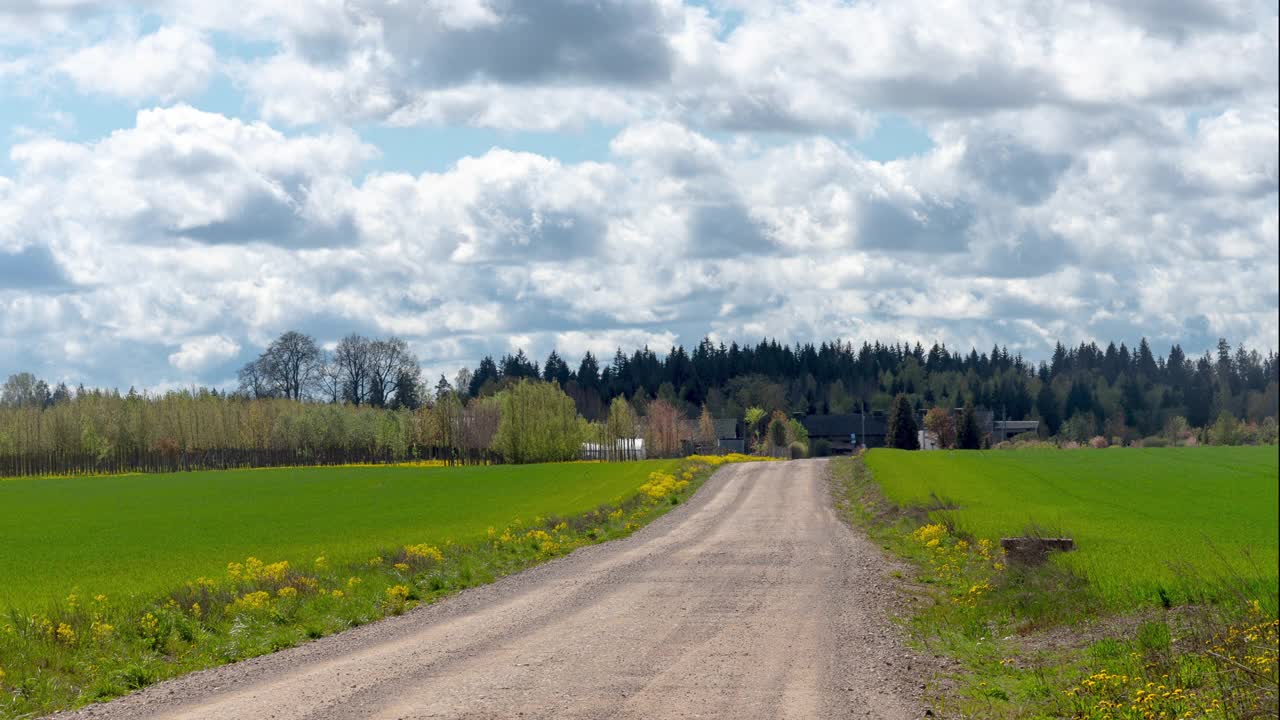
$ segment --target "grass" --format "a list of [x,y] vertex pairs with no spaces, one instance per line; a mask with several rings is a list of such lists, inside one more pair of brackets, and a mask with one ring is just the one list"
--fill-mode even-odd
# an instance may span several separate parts
[[947,505],[955,508],[933,511],[930,518],[950,522],[976,537],[993,539],[1023,534],[1029,528],[1074,537],[1078,550],[1053,559],[1086,581],[1108,606],[1121,609],[1149,603],[1178,604],[1214,599],[1216,578],[1247,576],[1266,589],[1277,585],[1280,485],[1275,447],[1205,447],[1066,452],[1057,450],[973,452],[940,452],[870,451],[865,461],[888,499],[901,506]]
[[573,463],[519,466],[508,465],[428,469],[397,467],[325,467],[14,480],[0,481],[0,609],[38,609],[61,600],[75,588],[81,595],[142,596],[165,591],[195,577],[221,575],[229,562],[252,556],[309,563],[322,554],[337,564],[367,557],[368,552],[388,544],[469,542],[483,537],[488,526],[503,527],[515,520],[554,515],[571,516],[632,495],[652,471],[671,468],[672,460],[629,463]]
[[[162,551],[136,554],[133,565],[114,560],[123,571],[113,588],[133,588],[132,594],[97,595],[81,590],[48,605],[0,613],[0,718],[28,717],[110,698],[183,673],[272,652],[391,615],[570,552],[579,547],[627,535],[685,500],[720,463],[750,460],[740,455],[656,462],[476,468],[403,474],[382,469],[323,468],[277,475],[299,498],[295,505],[270,480],[275,472],[221,473],[199,478],[194,491],[163,494],[166,502],[142,511],[120,500],[76,505],[87,518],[99,522],[92,508],[128,508],[150,519],[189,512],[205,530],[182,535],[192,544],[171,543]],[[116,548],[137,548],[143,540],[168,542],[154,528],[117,531]],[[156,572],[146,566],[149,558],[167,554],[191,560],[185,574],[171,566]],[[112,493],[139,499],[129,480],[157,489],[148,476],[130,476]],[[221,545],[213,531],[220,516],[225,534],[242,533],[254,538]],[[224,477],[232,488],[255,496],[230,498],[209,488]],[[12,515],[50,543],[59,542],[37,523]],[[176,573],[185,577],[156,593],[145,591]],[[223,551],[211,572],[197,570],[214,551]],[[70,501],[68,487],[50,486],[50,497]],[[109,580],[99,569],[79,566],[84,575]],[[271,498],[270,510],[256,510],[262,497]],[[179,483],[190,476],[167,475],[163,480]],[[18,484],[23,492],[38,494],[40,489]],[[36,578],[20,578],[20,584],[35,584]],[[46,592],[25,595],[38,601]],[[44,554],[57,564],[57,552]]]
[[[1204,448],[1186,449],[915,453],[876,450],[865,457],[832,461],[832,472],[846,516],[888,548],[916,565],[908,586],[919,600],[903,620],[920,650],[957,659],[961,667],[931,691],[935,713],[943,717],[1050,718],[1267,717],[1277,713],[1277,664],[1276,461],[1275,448]],[[1028,527],[1073,535],[1081,549],[1036,568],[1009,566],[995,539],[1024,532]],[[1247,549],[1257,563],[1239,560]]]

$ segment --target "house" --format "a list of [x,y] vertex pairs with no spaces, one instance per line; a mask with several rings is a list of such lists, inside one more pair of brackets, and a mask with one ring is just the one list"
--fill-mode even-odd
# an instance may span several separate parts
[[830,443],[832,454],[849,454],[853,452],[855,444],[867,447],[882,447],[885,443],[887,416],[878,412],[873,412],[865,415],[860,413],[821,415],[807,415],[800,420],[808,433],[811,446],[814,441],[821,439]]

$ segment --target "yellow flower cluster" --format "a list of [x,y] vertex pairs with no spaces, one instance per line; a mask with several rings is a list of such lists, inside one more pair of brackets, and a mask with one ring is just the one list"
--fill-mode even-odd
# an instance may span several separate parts
[[911,540],[927,552],[926,559],[933,574],[938,580],[948,583],[952,591],[952,600],[955,604],[974,607],[982,596],[992,591],[993,587],[988,580],[994,572],[1003,570],[1003,550],[997,550],[990,540],[983,538],[973,544],[963,539],[952,536],[945,525],[940,523],[930,523],[916,529],[911,535]]
[[404,549],[407,558],[415,560],[430,560],[438,563],[443,562],[444,558],[442,552],[436,547],[426,544],[406,545]]
[[1267,619],[1258,601],[1251,600],[1248,609],[1249,619],[1229,626],[1223,631],[1215,634],[1208,644],[1210,651],[1216,656],[1225,660],[1227,664],[1259,677],[1268,678],[1273,685],[1280,680],[1280,619]]
[[945,526],[941,524],[928,524],[919,528],[912,533],[913,540],[922,545],[929,547],[936,547],[947,535],[947,530]]
[[148,612],[139,620],[139,629],[144,637],[155,637],[159,632],[159,621],[152,613]]
[[56,632],[56,638],[61,642],[67,645],[74,645],[76,640],[76,634],[72,627],[66,623],[59,623]]
[[292,586],[286,586],[277,590],[277,596],[280,598],[292,598],[297,596],[297,588]]
[[[244,563],[232,562],[228,564],[227,573],[229,578],[235,581],[255,582],[260,581],[279,582],[284,579],[289,569],[289,563],[285,561],[266,564],[254,557],[248,557]],[[197,585],[202,584],[207,578],[198,578]]]
[[660,472],[651,472],[648,482],[640,486],[639,491],[654,500],[661,500],[682,490],[690,483],[686,480],[677,480],[673,475]]
[[[1206,709],[1212,714],[1221,706],[1217,699],[1206,702],[1193,691],[1180,687],[1171,687],[1161,682],[1148,681],[1139,676],[1110,672],[1104,669],[1087,677],[1076,686],[1064,691],[1067,696],[1080,702],[1075,717],[1102,720],[1114,720],[1203,717]],[[1163,675],[1162,680],[1168,680],[1169,675]]]
[[110,638],[114,630],[113,626],[98,619],[94,619],[91,624],[91,632],[95,640],[104,641]]
[[729,453],[724,455],[693,455],[688,457],[687,460],[695,464],[700,464],[712,467],[717,467],[724,464],[747,462],[770,461],[776,460],[777,458],[747,455],[740,453]]
[[270,605],[270,595],[264,591],[254,591],[243,595],[237,598],[233,601],[231,606],[233,611],[254,611],[264,609]]

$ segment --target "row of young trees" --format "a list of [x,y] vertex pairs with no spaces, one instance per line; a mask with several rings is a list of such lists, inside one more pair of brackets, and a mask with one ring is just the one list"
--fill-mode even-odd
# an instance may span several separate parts
[[[471,398],[444,385],[414,408],[317,402],[280,397],[258,398],[209,390],[175,391],[159,395],[83,389],[55,402],[7,403],[0,407],[0,474],[81,471],[95,467],[166,466],[199,467],[201,462],[288,463],[431,459],[469,459],[473,461],[525,463],[578,459],[585,443],[613,447],[625,440],[636,458],[641,447],[648,456],[674,456],[693,448],[696,424],[674,406],[658,398],[644,405],[644,414],[638,414],[633,404],[618,398],[606,419],[592,423],[578,414],[573,400],[554,382],[524,379],[488,396]],[[175,458],[197,458],[179,463],[165,462]]]

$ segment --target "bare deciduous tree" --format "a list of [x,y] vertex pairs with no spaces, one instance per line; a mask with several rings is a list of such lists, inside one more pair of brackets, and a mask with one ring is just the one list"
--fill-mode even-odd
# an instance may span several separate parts
[[316,387],[323,364],[323,357],[319,347],[311,336],[295,331],[290,331],[283,334],[269,345],[260,358],[265,361],[269,382],[274,385],[278,396],[298,400],[306,396]]
[[336,347],[333,360],[337,367],[337,372],[341,382],[343,398],[352,404],[359,405],[367,400],[372,370],[371,341],[357,334],[351,334],[341,340]]

